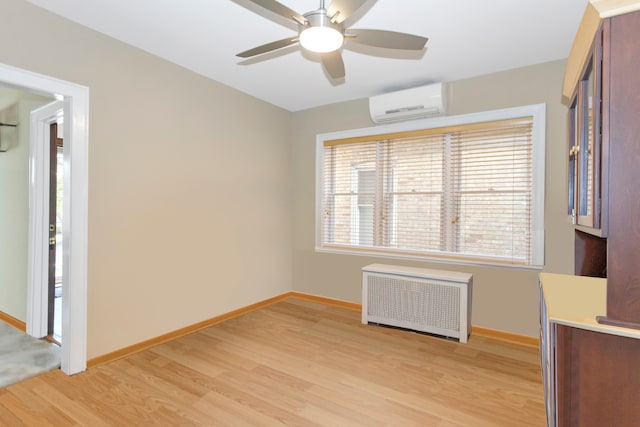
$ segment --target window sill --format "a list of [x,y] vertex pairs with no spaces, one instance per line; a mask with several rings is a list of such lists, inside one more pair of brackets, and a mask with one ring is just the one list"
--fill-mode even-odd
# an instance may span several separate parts
[[364,256],[389,259],[395,259],[417,261],[421,261],[450,264],[465,265],[472,265],[490,267],[494,267],[542,272],[544,265],[529,265],[512,263],[489,259],[441,255],[404,252],[391,252],[380,249],[346,248],[340,247],[321,247],[315,246],[315,252],[320,253],[347,255]]

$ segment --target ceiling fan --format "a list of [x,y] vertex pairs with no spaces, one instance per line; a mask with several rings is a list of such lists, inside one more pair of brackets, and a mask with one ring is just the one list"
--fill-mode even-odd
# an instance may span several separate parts
[[319,8],[304,14],[300,14],[274,0],[248,0],[253,3],[278,15],[294,21],[298,26],[298,35],[265,44],[237,54],[238,57],[247,58],[283,48],[298,43],[306,50],[320,54],[322,64],[332,79],[339,79],[345,76],[344,64],[340,51],[345,41],[376,47],[391,49],[414,50],[418,51],[424,49],[428,38],[404,33],[383,30],[363,29],[347,29],[344,24],[346,20],[369,0],[333,0],[327,9],[325,6],[325,0],[321,0]]

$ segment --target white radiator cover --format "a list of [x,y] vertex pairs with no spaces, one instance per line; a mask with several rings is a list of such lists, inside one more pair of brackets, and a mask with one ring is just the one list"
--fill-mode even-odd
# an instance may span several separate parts
[[459,339],[460,342],[466,343],[470,334],[471,326],[472,275],[465,273],[378,264],[372,264],[362,268],[362,324],[374,323],[410,329]]

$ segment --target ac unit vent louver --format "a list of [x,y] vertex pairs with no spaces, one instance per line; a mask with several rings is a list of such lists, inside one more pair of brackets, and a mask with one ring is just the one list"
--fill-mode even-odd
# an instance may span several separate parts
[[362,323],[375,323],[403,328],[456,338],[461,342],[466,342],[470,333],[472,282],[472,275],[463,273],[375,264],[363,267],[362,300]]

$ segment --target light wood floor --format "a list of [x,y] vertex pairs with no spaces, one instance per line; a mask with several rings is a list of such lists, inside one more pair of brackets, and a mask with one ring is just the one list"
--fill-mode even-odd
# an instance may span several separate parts
[[394,329],[360,324],[358,312],[295,299],[288,299],[196,333],[71,377],[55,371],[0,390],[0,425],[83,425],[90,426],[113,425],[141,426],[158,425],[271,426],[466,426],[545,426],[539,357],[536,349],[473,335],[467,344]]

